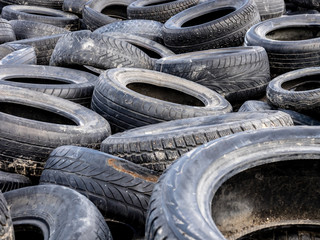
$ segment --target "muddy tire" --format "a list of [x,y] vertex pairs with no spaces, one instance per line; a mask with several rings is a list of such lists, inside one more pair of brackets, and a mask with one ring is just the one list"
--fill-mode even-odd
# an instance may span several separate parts
[[1,220],[0,227],[0,238],[3,240],[13,240],[15,239],[13,226],[12,222],[11,213],[9,209],[6,201],[2,193],[0,191],[0,216]]
[[191,150],[208,142],[219,138],[225,136],[240,132],[268,127],[272,127],[289,126],[293,125],[292,119],[285,113],[273,111],[267,111],[255,113],[230,113],[218,116],[209,116],[186,119],[171,121],[130,130],[110,136],[101,143],[101,151],[120,157],[124,158],[138,164],[156,171],[162,171],[169,167],[172,162]]
[[108,122],[100,116],[92,111],[80,105],[57,97],[27,89],[3,85],[0,85],[0,102],[1,106],[0,111],[0,129],[1,133],[0,140],[0,169],[5,171],[18,173],[29,176],[40,176],[42,170],[46,160],[52,150],[58,146],[71,144],[76,145],[94,148],[99,148],[101,143],[106,137],[110,135],[110,128]]
[[177,14],[171,18],[164,24],[163,31],[164,42],[167,47],[177,53],[189,52],[217,48],[240,46],[243,44],[243,39],[248,29],[252,26],[260,21],[260,16],[256,5],[253,0],[218,0],[200,4],[185,10]]
[[11,212],[15,229],[15,234],[17,238],[23,237],[29,239],[33,239],[31,236],[44,239],[96,239],[113,240],[110,231],[101,214],[91,201],[82,195],[71,189],[61,186],[47,185],[45,186],[35,186],[23,188],[8,192],[4,194]]
[[151,171],[120,158],[114,156],[90,149],[71,146],[63,146],[54,150],[50,155],[46,164],[40,180],[40,184],[54,184],[63,185],[76,190],[90,199],[99,209],[105,217],[110,220],[116,220],[133,226],[137,231],[144,232],[145,220],[147,210],[150,197],[155,183],[158,179],[158,175]]
[[269,1],[261,0],[254,0],[258,8],[259,13],[261,18],[261,21],[264,21],[271,18],[275,18],[279,17],[283,15],[285,11],[285,4],[284,0],[267,0]]
[[167,57],[157,60],[155,70],[184,78],[205,86],[219,93],[232,103],[238,103],[245,100],[258,97],[264,94],[268,83],[270,80],[270,73],[268,57],[266,51],[260,47],[239,47],[235,48],[216,49],[180,54]]
[[0,171],[0,189],[2,193],[9,191],[17,189],[31,185],[31,180],[23,175],[11,173]]
[[113,133],[137,127],[170,120],[209,115],[218,115],[232,111],[231,105],[222,96],[211,90],[198,84],[171,75],[148,70],[124,68],[120,68],[107,71],[100,75],[99,80],[95,88],[93,95],[91,108],[98,113],[107,119],[111,125]]
[[36,65],[37,63],[37,58],[35,50],[32,46],[30,46],[24,45],[27,47],[14,51],[6,56],[0,60],[0,65],[16,65],[25,64]]
[[260,229],[285,224],[315,224],[319,229],[319,212],[318,205],[319,197],[315,195],[316,187],[319,178],[320,140],[320,128],[314,127],[287,127],[254,131],[227,136],[220,140],[213,141],[198,148],[176,161],[161,177],[154,189],[150,202],[146,227],[146,239],[237,239],[246,234]]

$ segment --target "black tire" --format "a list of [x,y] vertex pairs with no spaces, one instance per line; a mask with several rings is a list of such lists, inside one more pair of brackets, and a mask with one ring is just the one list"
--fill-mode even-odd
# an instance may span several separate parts
[[63,2],[63,0],[0,0],[0,4],[1,3],[5,5],[27,5],[44,7],[49,8],[59,9],[61,10]]
[[173,0],[169,1],[165,0],[136,0],[128,6],[127,11],[129,19],[146,19],[158,21],[163,23],[173,16],[182,11],[188,8],[197,4],[199,0]]
[[8,5],[3,8],[1,14],[2,18],[9,20],[25,20],[39,22],[54,25],[63,28],[67,30],[78,30],[80,26],[79,18],[73,14],[64,12],[60,10],[46,8],[44,7],[33,6],[15,5]]
[[266,20],[252,27],[247,33],[245,39],[245,44],[248,46],[260,46],[264,47],[268,54],[270,64],[270,68],[272,76],[276,76],[289,71],[308,67],[319,66],[320,62],[320,39],[317,35],[320,24],[317,22],[320,20],[320,16],[316,15],[299,15],[295,16],[289,16]]
[[0,44],[8,42],[15,41],[16,39],[15,33],[13,29],[11,24],[5,19],[0,18]]
[[309,116],[299,113],[295,111],[278,108],[274,106],[268,104],[268,103],[260,101],[250,100],[251,101],[247,101],[239,108],[238,112],[255,112],[271,110],[276,110],[284,112],[290,115],[295,125],[300,125],[315,126],[320,125],[320,121],[317,120]]
[[12,65],[10,66],[0,66],[0,84],[3,84],[17,87],[26,88],[55,96],[69,100],[88,107],[90,106],[93,89],[98,79],[95,75],[82,71],[66,68],[49,66],[31,65],[26,66],[18,65]]
[[105,32],[107,33],[103,33],[103,35],[116,38],[127,42],[133,45],[141,50],[145,53],[151,58],[152,62],[152,69],[153,69],[156,63],[157,59],[170,56],[175,55],[173,52],[164,46],[154,41],[144,37],[127,33],[115,32]]
[[239,46],[243,44],[245,34],[249,28],[260,21],[260,18],[257,7],[253,0],[216,0],[194,6],[177,14],[171,18],[164,24],[163,31],[163,36],[165,45],[176,53],[189,52],[217,48]]
[[94,31],[96,33],[103,34],[107,32],[117,32],[128,33],[136,35],[150,39],[159,43],[163,43],[162,31],[161,30],[163,26],[163,24],[159,22],[151,20],[124,20],[126,21],[115,22],[101,27]]
[[110,37],[84,30],[84,31],[73,32],[66,34],[59,39],[53,52],[50,61],[50,65],[71,67],[77,65],[81,66],[86,65],[103,69],[107,69],[121,67],[133,67],[151,69],[152,67],[152,61],[148,55],[136,47],[126,42]]
[[184,154],[199,146],[216,139],[239,132],[269,127],[291,126],[293,123],[289,115],[279,111],[267,111],[255,113],[230,113],[217,116],[209,116],[194,118],[171,121],[152,125],[135,129],[112,135],[103,141],[101,145],[101,151],[123,158],[135,163],[156,171],[162,171],[169,167],[173,161],[179,158]]
[[101,0],[92,0],[87,2],[83,10],[83,19],[85,24],[89,29],[93,31],[103,26],[111,23],[116,21],[127,20],[127,6],[135,0],[111,0],[107,1]]
[[144,232],[146,214],[150,197],[155,183],[159,178],[154,172],[117,157],[104,153],[95,150],[71,146],[63,146],[56,149],[50,154],[40,179],[40,184],[54,184],[63,185],[76,190],[90,199],[107,219],[120,221],[129,224],[142,233]]
[[0,171],[0,188],[1,192],[5,192],[21,188],[31,185],[31,180],[23,175],[11,173]]
[[[314,127],[283,127],[235,134],[206,144],[185,155],[173,164],[161,177],[155,187],[151,198],[146,227],[146,239],[238,239],[248,232],[265,227],[273,227],[282,223],[295,224],[318,224],[319,213],[318,204],[319,198],[316,194],[317,184],[319,178],[320,140],[320,128]],[[233,177],[234,189],[219,188]],[[272,180],[269,187],[263,188],[260,184],[264,183],[268,186],[268,180]],[[246,175],[248,168],[254,171],[252,175]],[[238,194],[238,189],[244,190],[242,194]],[[222,204],[218,204],[218,199],[222,200]],[[240,174],[242,178],[235,178]],[[296,168],[298,163],[301,169]],[[283,163],[283,168],[278,167]],[[304,168],[309,170],[304,172]],[[219,199],[219,194],[223,195]]]
[[35,50],[33,47],[29,46],[26,45],[26,47],[15,51],[7,55],[3,58],[0,61],[0,65],[10,65],[27,64],[36,65],[37,63],[37,58]]
[[291,109],[297,111],[306,111],[311,113],[317,116],[320,112],[320,80],[319,82],[320,69],[318,66],[313,68],[306,68],[294,71],[281,75],[274,79],[270,82],[267,88],[267,97],[270,102],[274,105],[281,108],[287,109]]
[[163,73],[148,70],[129,68],[120,68],[107,71],[101,74],[98,82],[94,90],[91,108],[108,120],[113,130],[113,133],[137,127],[170,120],[209,115],[218,115],[232,111],[231,105],[219,94],[205,87],[187,80]]
[[52,150],[59,146],[69,144],[94,148],[99,148],[101,143],[106,137],[110,135],[110,128],[108,122],[100,116],[92,111],[78,104],[50,95],[26,89],[4,85],[0,85],[0,102],[1,106],[0,111],[0,169],[5,171],[17,173],[28,176],[40,176],[42,170],[46,160]]
[[63,1],[62,10],[66,12],[71,12],[80,15],[82,15],[83,10],[85,5],[89,0],[65,0]]
[[290,0],[289,2],[297,6],[309,9],[316,9],[320,10],[320,1],[318,0]]
[[63,28],[52,25],[39,22],[36,22],[24,20],[12,20],[8,23],[10,23],[15,33],[16,37],[17,40],[33,38],[43,37],[52,35],[68,33],[69,31]]
[[238,47],[236,48],[215,49],[181,54],[160,59],[156,63],[155,70],[181,77],[205,86],[219,93],[232,103],[238,103],[242,101],[258,97],[264,94],[268,83],[270,80],[270,73],[268,57],[266,52],[263,48],[251,47]]
[[96,239],[113,240],[110,231],[101,214],[91,201],[74,190],[61,186],[48,185],[44,186],[35,186],[23,188],[5,193],[4,195],[8,203],[11,213],[15,230],[16,238],[35,239],[35,235],[39,239],[49,240],[50,239]]
[[10,47],[18,44],[27,45],[34,47],[36,53],[37,59],[37,64],[40,65],[49,65],[50,59],[53,51],[58,41],[63,35],[64,34],[57,34],[59,35],[46,36],[37,38],[27,39],[12,42],[4,44],[10,48]]
[[2,193],[0,191],[0,216],[1,220],[0,225],[0,236],[1,240],[13,240],[15,239],[13,226],[11,216],[11,214],[6,201]]
[[283,15],[285,11],[285,4],[284,0],[267,0],[269,1],[261,0],[254,0],[258,8],[259,13],[261,18],[261,21],[264,21],[271,18],[275,18],[279,17]]

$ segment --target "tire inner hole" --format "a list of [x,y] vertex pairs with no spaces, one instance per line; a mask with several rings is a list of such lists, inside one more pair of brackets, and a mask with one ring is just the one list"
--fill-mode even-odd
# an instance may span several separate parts
[[230,7],[225,7],[227,8],[223,8],[215,9],[211,11],[210,12],[197,17],[183,23],[181,27],[189,27],[198,25],[203,24],[208,22],[213,21],[220,18],[225,16],[235,11],[237,9]]
[[34,120],[44,122],[56,124],[71,125],[79,125],[75,122],[68,118],[56,113],[48,111],[38,108],[20,104],[14,103],[4,102],[0,102],[0,112],[12,115],[18,117]]
[[176,1],[177,0],[168,0],[164,1],[159,1],[157,2],[144,5],[145,6],[153,6],[161,4],[164,4]]
[[41,229],[39,227],[32,225],[26,224],[22,224],[20,225],[14,225],[14,228],[15,240],[23,240],[27,239],[38,240],[44,240],[44,236]]
[[281,28],[271,31],[266,34],[266,37],[273,40],[284,41],[295,41],[311,39],[320,37],[320,26],[296,26],[298,27],[293,27]]
[[1,79],[6,81],[13,82],[30,84],[37,84],[54,85],[59,85],[70,84],[69,82],[60,80],[58,79],[40,78],[29,77],[27,76],[25,77],[11,77],[3,78]]
[[320,74],[318,75],[307,76],[295,79],[290,81],[285,82],[280,86],[283,88],[290,91],[306,91],[318,89],[320,88]]
[[107,15],[111,17],[120,19],[125,20],[127,19],[127,6],[125,5],[110,5],[102,9],[101,13],[105,15]]
[[127,89],[128,88],[136,92],[147,96],[165,101],[184,105],[195,106],[204,107],[205,105],[203,102],[196,98],[192,96],[174,89],[163,87],[158,86],[146,83],[131,83],[127,85]]

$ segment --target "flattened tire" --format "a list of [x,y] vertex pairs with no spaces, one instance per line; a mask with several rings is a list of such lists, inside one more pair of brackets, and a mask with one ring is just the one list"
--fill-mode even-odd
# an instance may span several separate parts
[[84,196],[73,190],[62,186],[47,185],[45,186],[35,186],[23,188],[5,193],[4,195],[11,211],[16,236],[22,237],[37,236],[44,240],[55,239],[74,239],[85,240],[90,239],[113,240],[110,231],[101,214],[91,201]]
[[3,85],[0,85],[0,102],[1,106],[0,111],[0,129],[1,133],[0,140],[0,169],[5,171],[14,172],[29,176],[40,176],[42,170],[46,160],[52,150],[58,146],[71,144],[76,145],[94,148],[99,148],[101,143],[106,137],[110,135],[110,128],[108,122],[100,116],[92,111],[80,105],[57,97],[27,89]]
[[167,74],[148,70],[129,68],[110,69],[99,76],[99,80],[94,90],[91,108],[98,113],[107,119],[113,128],[113,132],[126,130],[137,127],[170,120],[209,115],[216,115],[226,113],[232,111],[231,105],[219,94],[201,85]]

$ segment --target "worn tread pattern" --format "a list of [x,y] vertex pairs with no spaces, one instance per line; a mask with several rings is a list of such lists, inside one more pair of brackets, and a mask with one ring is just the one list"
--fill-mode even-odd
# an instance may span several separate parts
[[30,46],[26,46],[26,48],[20,49],[13,52],[7,55],[3,58],[0,61],[0,65],[6,65],[10,64],[12,65],[25,64],[36,65],[37,63],[37,58],[36,53],[34,48]]
[[13,240],[15,239],[14,235],[14,231],[11,216],[10,211],[8,207],[7,203],[1,191],[0,193],[0,220],[1,218],[0,225],[0,236],[1,240]]
[[17,189],[31,185],[31,180],[28,178],[22,175],[11,173],[0,171],[0,188],[1,192],[5,192]]
[[40,184],[54,184],[63,185],[76,190],[86,196],[96,205],[106,218],[124,222],[138,228],[143,231],[148,204],[154,185],[158,178],[155,173],[125,160],[101,152],[83,148],[71,146],[64,146],[56,149],[49,156],[40,180]]

